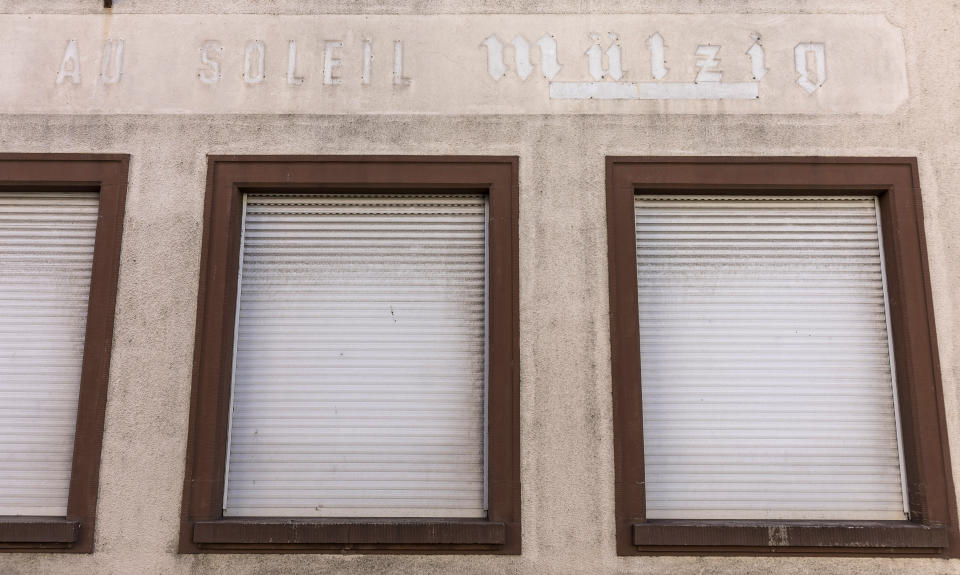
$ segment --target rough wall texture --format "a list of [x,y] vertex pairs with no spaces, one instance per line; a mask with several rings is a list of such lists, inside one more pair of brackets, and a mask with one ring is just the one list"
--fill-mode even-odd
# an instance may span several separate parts
[[[960,485],[960,362],[960,245],[955,232],[960,229],[960,112],[960,82],[952,71],[960,45],[960,4],[940,0],[910,1],[645,1],[398,1],[364,2],[115,0],[115,12],[199,13],[509,13],[728,12],[883,13],[904,32],[910,93],[909,102],[892,115],[796,116],[650,115],[638,116],[0,116],[0,152],[114,152],[132,155],[108,405],[106,416],[95,553],[90,555],[1,554],[0,573],[386,573],[791,573],[960,573],[960,561],[890,559],[663,557],[618,558],[615,553],[604,171],[606,155],[861,155],[916,156],[919,160],[943,380],[956,482]],[[499,154],[520,156],[520,209],[523,546],[522,556],[177,555],[176,548],[188,416],[204,187],[207,154]],[[99,13],[100,0],[0,0],[0,13]]]

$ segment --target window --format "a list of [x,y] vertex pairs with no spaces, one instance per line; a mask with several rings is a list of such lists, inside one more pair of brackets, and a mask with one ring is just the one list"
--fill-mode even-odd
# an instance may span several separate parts
[[614,399],[618,554],[865,554],[954,556],[957,543],[955,502],[947,446],[915,161],[902,159],[610,158],[607,165],[612,356]]
[[128,157],[115,155],[7,155],[0,155],[0,551],[92,552],[102,435],[114,317]]
[[499,553],[519,553],[519,442],[517,348],[517,192],[515,158],[334,157],[304,158],[215,157],[210,159],[202,261],[193,393],[180,547],[181,552],[256,551]]

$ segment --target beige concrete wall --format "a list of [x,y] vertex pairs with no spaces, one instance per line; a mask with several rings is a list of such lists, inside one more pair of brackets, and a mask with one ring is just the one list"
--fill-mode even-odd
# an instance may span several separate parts
[[[960,6],[948,1],[758,1],[740,0],[495,2],[491,0],[359,2],[115,0],[116,11],[309,13],[530,12],[795,12],[882,13],[904,33],[909,91],[908,103],[890,115],[634,115],[472,116],[342,115],[0,115],[0,152],[129,152],[131,161],[113,356],[105,427],[95,553],[88,555],[1,554],[0,573],[385,573],[764,573],[960,573],[960,561],[893,559],[664,557],[619,558],[615,553],[604,171],[605,155],[915,155],[919,160],[942,369],[955,478],[960,467],[960,270],[960,76],[956,71],[956,54],[960,54]],[[503,154],[520,156],[520,208],[523,552],[521,556],[176,555],[176,546],[188,416],[206,154]],[[0,0],[0,12],[100,12],[100,0]]]

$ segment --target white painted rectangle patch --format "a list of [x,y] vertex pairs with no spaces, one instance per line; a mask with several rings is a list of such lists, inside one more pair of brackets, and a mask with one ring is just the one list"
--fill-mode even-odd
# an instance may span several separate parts
[[759,82],[718,83],[636,83],[614,82],[605,83],[595,82],[550,82],[550,97],[557,99],[629,99],[652,100],[708,100],[731,99],[755,99],[759,97]]

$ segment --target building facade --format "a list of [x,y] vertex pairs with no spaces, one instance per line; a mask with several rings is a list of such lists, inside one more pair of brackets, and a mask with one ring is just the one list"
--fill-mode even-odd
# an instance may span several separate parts
[[513,2],[118,0],[0,0],[0,399],[0,566],[1,573],[960,573],[955,479],[960,458],[960,304],[953,290],[960,279],[960,208],[959,81],[954,73],[960,6],[941,1],[593,1]]

